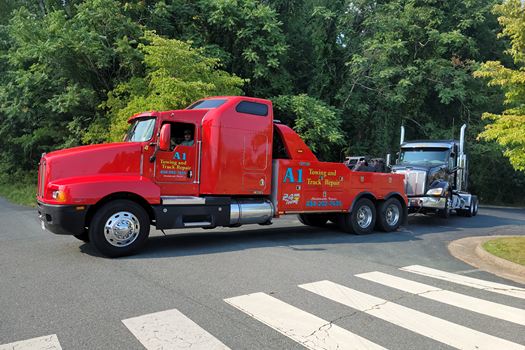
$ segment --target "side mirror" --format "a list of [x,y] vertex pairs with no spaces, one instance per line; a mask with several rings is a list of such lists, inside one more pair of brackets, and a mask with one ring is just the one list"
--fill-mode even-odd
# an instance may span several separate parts
[[159,139],[159,149],[162,151],[170,151],[171,143],[170,144],[171,136],[171,125],[169,124],[164,124],[161,128]]

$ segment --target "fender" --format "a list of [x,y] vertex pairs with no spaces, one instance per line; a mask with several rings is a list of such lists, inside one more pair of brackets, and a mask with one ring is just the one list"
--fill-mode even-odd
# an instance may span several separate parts
[[364,197],[371,198],[373,202],[377,200],[375,195],[373,193],[366,191],[363,192],[361,192],[355,196],[354,200],[353,200],[349,210],[349,212],[352,212],[354,205],[357,201]]
[[147,178],[136,175],[127,176],[119,175],[103,174],[105,175],[86,176],[66,178],[51,182],[49,186],[65,192],[65,202],[59,204],[74,204],[92,205],[97,203],[100,199],[117,192],[126,192],[135,194],[143,198],[151,204],[160,204],[160,187]]
[[450,190],[450,185],[448,182],[448,181],[441,179],[437,179],[432,182],[427,189],[427,191],[431,189],[438,188],[444,188],[445,190],[441,196],[441,197],[445,197],[446,195]]

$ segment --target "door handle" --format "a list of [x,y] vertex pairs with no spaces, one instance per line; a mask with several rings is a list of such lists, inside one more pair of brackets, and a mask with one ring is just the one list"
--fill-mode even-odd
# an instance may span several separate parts
[[190,169],[187,173],[187,177],[190,178],[192,178],[192,172]]

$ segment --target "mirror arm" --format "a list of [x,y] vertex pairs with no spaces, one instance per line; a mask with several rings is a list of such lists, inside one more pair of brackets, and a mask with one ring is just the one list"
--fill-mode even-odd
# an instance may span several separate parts
[[[149,159],[150,163],[153,163],[156,159],[156,155],[159,149],[159,143],[157,142],[152,142],[151,141],[150,146],[155,146],[154,152],[153,153],[150,157]],[[157,139],[159,139],[160,135],[160,131],[157,136]]]

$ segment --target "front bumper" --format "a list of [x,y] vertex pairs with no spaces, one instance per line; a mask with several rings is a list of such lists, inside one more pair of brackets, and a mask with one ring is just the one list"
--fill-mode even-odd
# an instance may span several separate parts
[[68,205],[52,205],[43,203],[38,200],[38,214],[44,228],[53,233],[63,235],[78,235],[84,233],[85,229],[85,222],[88,206]]
[[430,209],[444,209],[446,205],[446,197],[437,197],[425,196],[423,197],[409,197],[409,209],[413,211],[427,208]]

